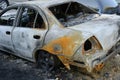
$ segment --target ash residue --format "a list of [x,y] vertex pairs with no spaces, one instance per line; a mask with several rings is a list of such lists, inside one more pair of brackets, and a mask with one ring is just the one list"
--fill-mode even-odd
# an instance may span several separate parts
[[72,70],[69,71],[63,67],[62,66],[55,69],[51,72],[43,73],[42,70],[36,68],[36,67],[35,63],[32,63],[28,61],[20,59],[20,58],[10,55],[7,54],[3,52],[0,52],[0,80],[9,80],[7,79],[12,80],[120,80],[120,56],[118,55],[113,58],[107,62],[105,67],[99,72],[91,74],[84,72],[86,71],[81,71],[84,70],[79,68],[73,67],[72,66]]

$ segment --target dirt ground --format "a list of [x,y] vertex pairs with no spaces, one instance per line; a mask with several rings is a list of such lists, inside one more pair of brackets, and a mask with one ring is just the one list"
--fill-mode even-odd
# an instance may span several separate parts
[[62,66],[57,69],[56,69],[51,72],[47,73],[43,73],[42,70],[36,68],[36,67],[35,63],[30,62],[19,58],[12,55],[7,54],[4,52],[0,51],[0,80],[120,80],[120,56],[118,55],[117,55],[113,58],[107,62],[103,69],[99,72],[92,74],[92,75],[87,73],[83,71],[79,68],[73,67],[72,70],[69,71],[63,67]]

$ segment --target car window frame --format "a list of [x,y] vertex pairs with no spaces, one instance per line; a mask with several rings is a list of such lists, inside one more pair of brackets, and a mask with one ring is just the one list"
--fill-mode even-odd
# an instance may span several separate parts
[[[20,7],[19,16],[18,14],[16,25],[15,26],[20,28],[27,28],[21,26],[19,26],[21,15],[22,17],[22,9],[26,7],[27,8],[34,9],[36,12],[37,10],[37,12],[42,18],[45,24],[45,28],[35,28],[34,29],[46,30],[50,29],[49,28],[48,26],[49,26],[48,20],[44,12],[39,6],[32,4],[22,4]],[[34,28],[31,28],[29,29],[33,29]],[[28,29],[30,27],[27,27]],[[35,24],[35,23],[34,22],[34,24]]]

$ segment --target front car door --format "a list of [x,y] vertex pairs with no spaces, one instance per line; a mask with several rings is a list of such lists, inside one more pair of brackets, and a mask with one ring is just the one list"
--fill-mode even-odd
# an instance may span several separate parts
[[13,46],[12,40],[11,37],[12,31],[14,27],[16,20],[15,22],[16,18],[18,11],[19,11],[17,6],[15,6],[10,8],[9,8],[1,13],[0,16],[0,49],[3,50],[7,51],[8,52],[13,52],[14,51]]
[[45,35],[48,30],[46,18],[45,18],[43,13],[42,13],[41,9],[36,9],[36,7],[25,6],[21,8],[21,10],[18,21],[18,25],[14,28],[12,35],[12,38],[15,49],[17,53],[17,55],[18,55],[25,58],[29,59],[29,60],[33,58],[32,52],[33,53],[38,47],[40,50],[40,46],[41,48],[44,40]]

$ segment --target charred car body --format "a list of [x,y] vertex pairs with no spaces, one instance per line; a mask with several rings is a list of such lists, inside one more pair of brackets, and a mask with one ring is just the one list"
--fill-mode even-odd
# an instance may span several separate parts
[[114,55],[119,52],[120,29],[120,27],[119,23],[120,17],[116,15],[104,15],[106,14],[101,15],[97,13],[89,8],[79,3],[79,1],[73,0],[59,0],[61,1],[56,0],[52,1],[47,0],[43,1],[37,1],[27,2],[19,4],[13,5],[4,10],[3,11],[0,15],[0,49],[18,56],[29,60],[35,62],[37,62],[40,67],[47,70],[50,70],[58,64],[57,60],[59,59],[66,67],[66,68],[70,69],[70,65],[74,65],[79,67],[83,67],[87,69],[90,73],[93,69],[99,70],[102,66],[103,67],[104,62]]

